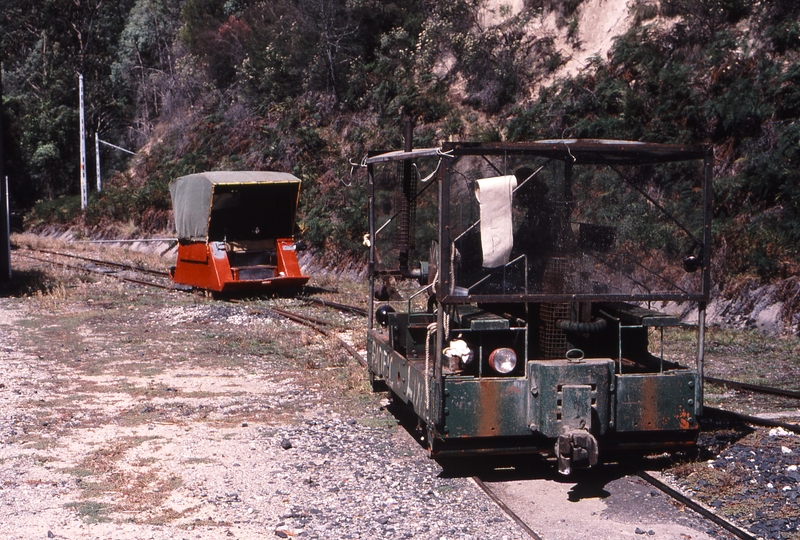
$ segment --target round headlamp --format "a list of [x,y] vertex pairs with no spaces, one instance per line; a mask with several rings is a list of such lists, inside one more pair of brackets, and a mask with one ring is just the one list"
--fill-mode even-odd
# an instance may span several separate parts
[[491,368],[501,374],[507,374],[511,372],[515,369],[517,362],[517,356],[513,349],[507,348],[498,348],[491,352],[488,359]]

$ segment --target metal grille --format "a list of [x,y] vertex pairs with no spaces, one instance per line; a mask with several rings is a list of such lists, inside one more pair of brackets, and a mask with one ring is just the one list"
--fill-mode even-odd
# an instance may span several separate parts
[[397,232],[394,238],[394,249],[406,252],[413,248],[414,226],[416,219],[416,203],[417,181],[416,175],[413,171],[405,171],[405,164],[401,162],[397,164],[396,173],[396,177],[403,187],[397,195],[394,207],[399,209],[398,224]]
[[545,293],[552,294],[560,294],[566,292],[567,278],[568,277],[569,265],[568,259],[564,257],[550,257],[546,264],[543,277],[543,288]]
[[565,303],[542,303],[540,309],[540,319],[541,323],[539,348],[544,358],[565,358],[567,347],[566,333],[557,326],[559,320],[569,320],[569,304]]

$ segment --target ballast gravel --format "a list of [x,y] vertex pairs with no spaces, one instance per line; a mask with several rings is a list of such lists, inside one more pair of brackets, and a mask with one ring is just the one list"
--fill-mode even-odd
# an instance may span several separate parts
[[[356,391],[344,396],[340,386],[325,384],[325,374],[341,378],[352,363],[317,366],[310,378],[297,368],[309,365],[299,347],[322,349],[326,339],[279,318],[270,318],[245,305],[196,302],[179,297],[146,299],[137,289],[124,285],[119,300],[97,285],[82,285],[90,300],[79,297],[50,311],[28,298],[0,298],[0,537],[7,539],[59,538],[80,539],[217,539],[221,538],[396,539],[520,539],[526,536],[468,477],[446,477],[420,444],[382,407],[381,396]],[[292,359],[264,335],[276,326],[289,341],[300,340]]]
[[[130,285],[89,282],[62,290],[63,298],[0,296],[0,538],[24,540],[46,538],[136,540],[241,538],[376,539],[522,539],[528,536],[490,500],[469,477],[447,476],[419,443],[381,405],[381,397],[353,388],[343,393],[341,378],[347,379],[353,361],[332,353],[329,340],[246,304],[223,304],[176,294],[166,295]],[[694,464],[721,475],[694,475],[691,481],[678,480],[697,497],[742,522],[759,538],[797,539],[798,473],[800,446],[793,435],[766,435],[760,439],[734,438],[722,442],[710,462]],[[362,343],[363,326],[351,323],[351,343]],[[660,537],[638,523],[630,528],[643,538]],[[758,500],[759,509],[735,513],[748,498]],[[748,487],[739,495],[729,486]]]
[[[300,536],[315,538],[521,538],[520,530],[467,478],[441,478],[439,466],[433,461],[421,459],[418,450],[388,430],[364,426],[351,419],[346,421],[327,422],[311,420],[303,425],[280,431],[274,439],[291,440],[291,448],[283,450],[288,467],[275,481],[284,481],[284,488],[276,488],[274,495],[285,499],[286,509],[275,529],[279,537]],[[303,486],[299,490],[286,486]]]
[[719,447],[704,463],[697,463],[692,473],[681,475],[678,480],[687,493],[729,519],[758,538],[769,540],[800,539],[800,435],[780,428],[744,428],[744,432],[718,440],[707,441],[707,448]]

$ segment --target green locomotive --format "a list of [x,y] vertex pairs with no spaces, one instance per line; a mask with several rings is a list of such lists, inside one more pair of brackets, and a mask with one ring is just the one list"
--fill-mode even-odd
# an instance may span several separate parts
[[689,449],[695,445],[703,401],[702,383],[705,318],[710,286],[710,220],[712,156],[707,148],[624,141],[572,139],[513,143],[447,143],[438,148],[370,153],[363,162],[368,171],[370,315],[367,339],[368,369],[375,387],[386,385],[394,398],[410,406],[425,428],[432,456],[537,453],[556,457],[560,473],[591,466],[624,451],[644,452]]

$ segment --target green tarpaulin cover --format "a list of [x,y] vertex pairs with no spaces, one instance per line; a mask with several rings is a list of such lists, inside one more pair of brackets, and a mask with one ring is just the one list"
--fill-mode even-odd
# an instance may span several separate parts
[[240,172],[216,171],[195,174],[179,177],[170,184],[170,189],[177,233],[179,240],[197,241],[254,240],[292,237],[301,181],[291,174],[280,172],[258,172],[254,171]]

